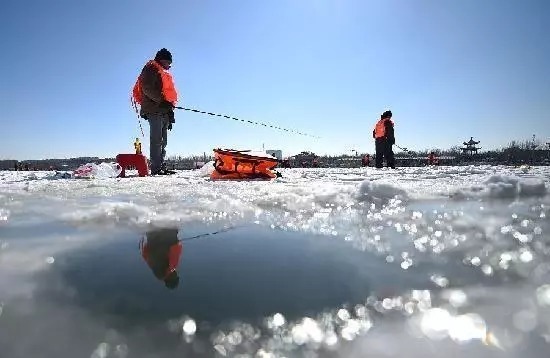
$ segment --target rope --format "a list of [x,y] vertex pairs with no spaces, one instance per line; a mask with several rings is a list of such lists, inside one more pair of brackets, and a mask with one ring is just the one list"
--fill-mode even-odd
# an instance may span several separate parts
[[138,122],[142,136],[142,138],[146,138],[144,136],[144,132],[141,123],[141,119],[139,115],[139,111],[137,105],[137,104],[134,99],[130,95],[130,101],[136,113],[136,114],[138,121]]
[[305,136],[319,139],[320,137],[316,136],[306,133],[290,129],[284,128],[267,123],[260,122],[248,120],[245,120],[238,118],[226,115],[218,114],[210,112],[202,111],[201,110],[182,107],[175,106],[174,108],[197,113],[204,114],[216,117],[220,117],[233,120],[251,124],[258,125],[287,132]]

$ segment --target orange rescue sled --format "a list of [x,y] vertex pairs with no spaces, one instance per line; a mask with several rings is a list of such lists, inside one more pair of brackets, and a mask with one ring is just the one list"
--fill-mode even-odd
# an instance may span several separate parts
[[209,177],[213,180],[249,180],[253,179],[270,180],[277,177],[271,170],[275,168],[278,163],[277,159],[268,155],[264,156],[260,155],[247,154],[246,151],[240,151],[228,149],[214,149],[215,160],[214,165],[215,169]]

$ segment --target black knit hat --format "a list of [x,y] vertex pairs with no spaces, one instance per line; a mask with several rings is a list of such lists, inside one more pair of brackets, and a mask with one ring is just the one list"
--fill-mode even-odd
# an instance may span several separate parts
[[382,119],[389,118],[393,117],[392,116],[392,112],[389,110],[388,110],[384,112],[381,116]]
[[172,54],[165,48],[163,48],[157,52],[155,58],[155,60],[167,60],[171,62],[172,62]]

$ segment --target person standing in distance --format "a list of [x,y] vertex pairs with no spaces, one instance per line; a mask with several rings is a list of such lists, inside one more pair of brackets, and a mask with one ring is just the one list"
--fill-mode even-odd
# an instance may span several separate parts
[[375,140],[375,145],[376,153],[375,164],[376,168],[382,168],[383,164],[383,159],[385,158],[387,166],[395,169],[395,161],[392,147],[395,143],[394,130],[394,124],[392,120],[392,112],[388,110],[383,113],[380,119],[376,124],[373,131],[373,137]]
[[153,60],[148,61],[143,68],[133,88],[133,98],[134,102],[140,105],[140,116],[148,121],[150,126],[150,151],[151,175],[164,175],[176,173],[167,169],[164,161],[166,153],[165,149],[167,144],[167,131],[171,131],[173,123],[175,123],[174,108],[176,104],[178,96],[171,74],[168,72],[172,63],[172,55],[166,48],[162,48],[156,54]]

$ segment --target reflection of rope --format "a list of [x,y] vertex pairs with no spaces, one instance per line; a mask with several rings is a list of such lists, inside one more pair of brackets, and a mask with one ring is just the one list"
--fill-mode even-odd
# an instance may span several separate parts
[[217,231],[212,232],[208,233],[200,234],[195,236],[183,238],[179,240],[180,242],[189,241],[203,237],[214,235],[232,230],[238,227],[236,226],[231,226],[233,227],[224,228]]
[[181,107],[175,106],[174,108],[197,113],[206,114],[211,116],[222,117],[228,119],[232,119],[236,121],[240,121],[244,123],[248,123],[262,126],[280,130],[297,134],[314,138],[320,138],[320,137],[305,133],[290,129],[279,127],[271,124],[240,119],[238,118],[225,115],[208,112],[203,111],[195,109]]

